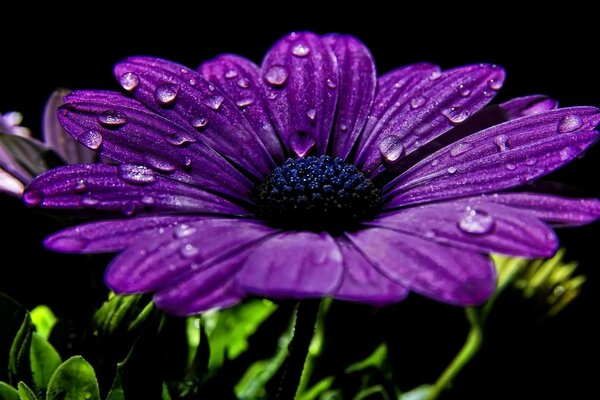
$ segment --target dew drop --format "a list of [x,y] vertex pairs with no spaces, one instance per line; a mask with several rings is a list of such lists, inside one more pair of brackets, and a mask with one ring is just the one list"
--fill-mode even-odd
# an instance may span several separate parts
[[427,101],[427,98],[423,96],[415,96],[417,97],[413,97],[410,101],[410,106],[412,109],[416,109],[423,106]]
[[195,86],[197,82],[196,81],[196,80],[192,78],[192,80],[191,78],[188,82],[190,86]]
[[249,98],[245,99],[242,99],[235,102],[237,103],[235,103],[238,108],[244,108],[249,106],[254,103],[254,100]]
[[98,131],[92,130],[88,130],[83,132],[81,136],[79,137],[79,141],[85,146],[91,149],[95,150],[99,148],[102,143],[103,139],[102,135]]
[[184,166],[186,167],[190,167],[192,163],[192,159],[189,157],[185,157],[183,161]]
[[163,172],[172,172],[176,170],[176,166],[160,158],[159,158],[152,156],[148,156],[144,158],[148,164],[152,169]]
[[224,101],[224,97],[222,96],[214,96],[209,99],[206,103],[206,105],[210,108],[215,111],[218,111],[221,107]]
[[118,113],[111,111],[106,111],[98,116],[98,120],[100,124],[105,126],[114,128],[119,127],[123,125],[127,122],[126,118],[122,115]]
[[329,88],[334,89],[337,87],[337,84],[333,79],[329,78],[326,80],[326,84]]
[[431,166],[433,167],[437,166],[440,162],[440,160],[438,159],[436,159],[432,161]]
[[141,199],[141,203],[147,206],[150,206],[154,204],[155,202],[155,201],[154,197],[148,195],[144,195]]
[[306,57],[310,52],[310,48],[306,45],[302,43],[297,43],[292,49],[292,54],[299,57]]
[[249,88],[250,84],[249,80],[245,78],[241,77],[237,82],[238,87],[245,89]]
[[282,66],[276,65],[269,68],[264,77],[267,83],[273,86],[279,87],[283,86],[286,82],[288,78],[288,72],[286,68]]
[[583,121],[580,116],[574,115],[568,115],[560,120],[558,127],[558,133],[569,133],[577,130],[582,127]]
[[181,255],[187,258],[191,258],[193,257],[199,253],[199,249],[195,246],[189,243],[180,248]]
[[209,91],[211,91],[211,92],[215,90],[216,89],[214,85],[210,84],[208,86]]
[[196,142],[196,139],[188,136],[184,133],[179,133],[171,136],[167,136],[166,140],[171,144],[177,146],[183,146],[189,143],[193,143]]
[[192,235],[196,232],[196,228],[190,226],[186,224],[182,224],[177,226],[173,232],[173,234],[176,239],[180,239],[188,237]]
[[450,123],[455,124],[459,124],[465,121],[470,115],[469,111],[463,108],[458,106],[454,106],[449,108],[442,111],[442,114],[448,119]]
[[139,184],[148,184],[154,182],[156,178],[155,172],[146,167],[141,165],[129,164],[119,164],[118,169],[118,173],[120,178],[125,181],[130,183]]
[[537,163],[537,159],[533,157],[528,157],[527,159],[526,157],[525,163],[526,165],[531,166],[535,165]]
[[379,145],[380,152],[385,162],[392,164],[397,162],[404,156],[405,150],[402,140],[399,136],[395,135],[389,135],[382,140]]
[[449,166],[451,167],[448,167],[447,172],[450,174],[455,174],[457,171],[457,167],[453,166]]
[[348,126],[345,124],[340,124],[340,129],[342,132],[346,132],[348,130]]
[[193,120],[192,119],[191,125],[195,128],[200,130],[206,127],[208,123],[208,119],[204,117],[198,117]]
[[564,148],[560,151],[559,156],[561,161],[566,161],[572,159],[576,156],[577,152],[576,148],[572,146],[569,146]]
[[86,191],[87,189],[87,184],[85,180],[83,179],[79,179],[76,184],[75,187],[75,192],[78,193],[82,193]]
[[85,207],[93,207],[97,206],[100,202],[96,199],[88,195],[89,196],[84,196],[81,200],[81,205]]
[[500,135],[495,138],[495,143],[497,147],[500,152],[504,152],[510,149],[510,145],[509,138],[505,135]]
[[495,93],[492,91],[490,91],[484,90],[482,94],[483,94],[484,97],[493,97]]
[[316,119],[316,110],[314,109],[309,109],[306,113],[307,116],[313,123]]
[[459,229],[466,233],[476,235],[483,235],[491,232],[495,225],[494,218],[484,211],[475,209],[468,206],[464,214],[459,221],[458,224]]
[[311,149],[315,144],[315,139],[313,134],[309,132],[301,131],[296,131],[292,136],[290,142],[291,147],[295,154],[299,157],[304,157]]
[[471,91],[465,84],[460,84],[459,86],[458,84],[457,90],[460,96],[465,98],[470,96],[472,92]]
[[40,191],[36,189],[26,190],[23,196],[23,199],[27,206],[35,206],[41,203],[43,197]]
[[131,72],[127,72],[121,76],[120,81],[121,86],[126,90],[131,92],[132,91],[136,89],[140,82],[139,77],[135,74]]
[[503,84],[503,81],[500,79],[492,78],[488,80],[488,87],[493,90],[496,91],[501,89]]
[[439,79],[441,76],[441,72],[439,71],[434,71],[430,74],[429,79],[433,81]]
[[158,103],[163,106],[172,104],[176,100],[178,93],[179,89],[178,85],[167,83],[161,85],[156,88],[155,93],[155,98]]
[[271,91],[266,95],[267,99],[271,100],[275,100],[277,98],[278,94],[275,92]]
[[135,204],[133,202],[129,202],[125,204],[122,210],[123,214],[127,216],[133,216],[136,210]]
[[232,79],[238,76],[237,72],[233,69],[231,69],[227,71],[224,76],[228,79]]
[[507,163],[509,164],[506,164],[506,169],[510,171],[514,171],[516,169],[516,165],[511,163]]
[[459,143],[451,148],[450,153],[451,156],[456,157],[463,154],[468,151],[475,147],[471,144],[467,143]]

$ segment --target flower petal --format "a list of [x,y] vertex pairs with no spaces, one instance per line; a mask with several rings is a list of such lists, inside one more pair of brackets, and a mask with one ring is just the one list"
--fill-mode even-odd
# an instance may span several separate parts
[[16,196],[21,196],[24,187],[23,183],[5,171],[0,168],[0,192],[7,193]]
[[548,173],[573,160],[598,139],[598,132],[593,130],[600,121],[600,115],[595,107],[574,107],[549,111],[544,113],[521,118],[498,125],[472,135],[459,142],[446,147],[426,158],[388,184],[384,188],[388,209],[409,204],[480,194],[514,187],[533,180]]
[[[235,163],[246,172],[259,179],[269,174],[273,166],[273,161],[261,141],[233,102],[220,90],[208,82],[197,72],[180,65],[162,59],[143,57],[132,57],[116,65],[114,72],[124,88],[129,89],[138,100],[153,111],[184,128],[191,134],[195,134],[196,139],[205,143],[231,162]],[[134,77],[135,86],[130,80]]]
[[143,166],[128,164],[122,164],[118,166],[105,164],[84,164],[66,166],[51,170],[35,178],[26,189],[23,198],[27,205],[45,208],[76,209],[88,209],[117,212],[129,215],[136,213],[212,213],[234,215],[248,215],[241,207],[224,198],[185,184],[168,179]]
[[488,201],[487,198],[478,197],[447,202],[430,204],[405,209],[385,215],[369,223],[370,226],[384,227],[452,246],[482,253],[492,252],[527,257],[547,257],[553,255],[558,245],[557,238],[551,229],[537,218],[534,214]]
[[484,197],[488,201],[495,202],[509,206],[512,208],[526,211],[529,214],[558,226],[577,226],[593,222],[600,218],[600,200],[596,199],[581,199],[567,198],[551,195],[532,193],[502,193]]
[[259,67],[251,61],[235,55],[222,55],[201,65],[198,70],[207,80],[215,85],[225,93],[229,99],[233,100],[251,126],[258,135],[274,160],[281,164],[285,159],[283,148],[271,120],[263,94]]
[[207,190],[246,200],[252,183],[238,171],[226,160],[203,142],[195,132],[189,132],[178,125],[148,110],[135,100],[113,92],[87,91],[77,91],[65,98],[67,104],[60,111],[59,118],[66,130],[84,145],[96,149],[99,153],[116,161],[144,165],[159,171],[169,173],[173,179],[194,184]]
[[59,89],[53,93],[47,102],[44,109],[43,134],[44,143],[57,153],[67,164],[77,164],[94,163],[97,157],[96,153],[81,145],[68,134],[60,123],[57,114],[58,108],[64,104],[64,97],[68,95],[71,91],[64,89]]
[[272,234],[274,230],[254,221],[235,219],[191,217],[175,226],[164,227],[159,233],[153,232],[139,236],[137,241],[113,260],[106,273],[106,283],[118,293],[129,293],[162,290],[178,284],[224,260],[239,254],[248,247]]
[[[399,158],[398,154],[408,154],[443,134],[455,126],[465,121],[490,101],[504,81],[504,70],[493,65],[480,64],[452,69],[441,73],[434,73],[430,78],[417,85],[409,86],[381,120],[373,119],[373,123],[365,128],[369,131],[370,141],[366,144],[358,158],[358,164],[361,170],[376,175],[384,169],[384,163],[388,164],[397,162]],[[393,141],[394,146],[385,145],[387,141]]]
[[[339,70],[339,93],[335,118],[331,140],[331,153],[335,156],[346,159],[357,140],[366,122],[374,100],[377,81],[374,61],[367,47],[352,36],[335,34],[326,36],[323,40],[330,46],[336,57]],[[328,81],[327,85],[333,85],[332,81]]]
[[273,119],[283,141],[291,152],[300,157],[304,156],[315,146],[317,154],[325,154],[327,150],[333,121],[338,93],[338,68],[335,56],[330,47],[319,37],[311,33],[292,33],[275,44],[266,55],[262,65],[263,87]]
[[405,298],[408,293],[407,289],[387,277],[377,270],[353,244],[344,240],[337,241],[343,256],[344,273],[341,284],[336,290],[333,297],[339,299],[379,305],[400,301]]
[[495,291],[495,269],[489,258],[476,253],[442,245],[423,239],[388,229],[372,228],[349,234],[351,240],[369,260],[385,275],[407,288],[428,297],[441,301],[462,306],[482,304]]
[[273,237],[252,250],[237,278],[240,286],[249,292],[264,296],[301,298],[306,297],[317,297],[334,293],[339,285],[343,275],[342,256],[341,251],[328,233],[298,232],[284,232]]

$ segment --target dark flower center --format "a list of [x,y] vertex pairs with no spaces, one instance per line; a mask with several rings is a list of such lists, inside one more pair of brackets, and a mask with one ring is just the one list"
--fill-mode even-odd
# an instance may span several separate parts
[[346,163],[342,159],[328,156],[311,156],[306,158],[289,159],[281,166],[277,168],[262,182],[255,187],[252,193],[252,197],[256,204],[256,215],[277,226],[284,226],[290,228],[341,231],[374,216],[381,206],[381,191],[361,172],[354,165]]

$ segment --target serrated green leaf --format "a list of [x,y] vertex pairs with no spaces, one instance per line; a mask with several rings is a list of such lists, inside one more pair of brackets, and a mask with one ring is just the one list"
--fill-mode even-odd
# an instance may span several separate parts
[[11,348],[16,334],[21,326],[26,313],[25,309],[9,297],[1,293],[0,294],[0,376],[0,380],[4,380],[8,381],[9,377],[8,368],[8,361]]
[[30,315],[37,332],[41,337],[47,340],[53,327],[57,321],[56,317],[50,308],[44,305],[40,305],[31,310]]
[[55,371],[61,363],[61,358],[57,352],[51,344],[35,332],[34,332],[32,336],[30,355],[31,368],[33,381],[36,388],[45,391],[48,386],[50,379]]
[[18,385],[18,392],[20,400],[37,400],[37,397],[33,391],[23,382],[19,382]]
[[33,326],[29,314],[26,313],[21,325],[14,339],[10,349],[9,358],[9,382],[15,384],[20,381],[31,382],[30,356],[31,338],[33,331]]
[[0,382],[0,400],[19,400],[19,394],[17,390],[6,383],[4,382]]
[[58,367],[49,382],[46,400],[100,400],[98,384],[93,367],[84,359],[80,356],[73,356]]

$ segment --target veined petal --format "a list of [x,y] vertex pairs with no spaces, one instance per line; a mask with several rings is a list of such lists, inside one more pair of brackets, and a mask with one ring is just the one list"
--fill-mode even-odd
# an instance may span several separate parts
[[23,183],[5,171],[0,168],[0,192],[4,192],[16,196],[21,196],[23,191],[24,187]]

